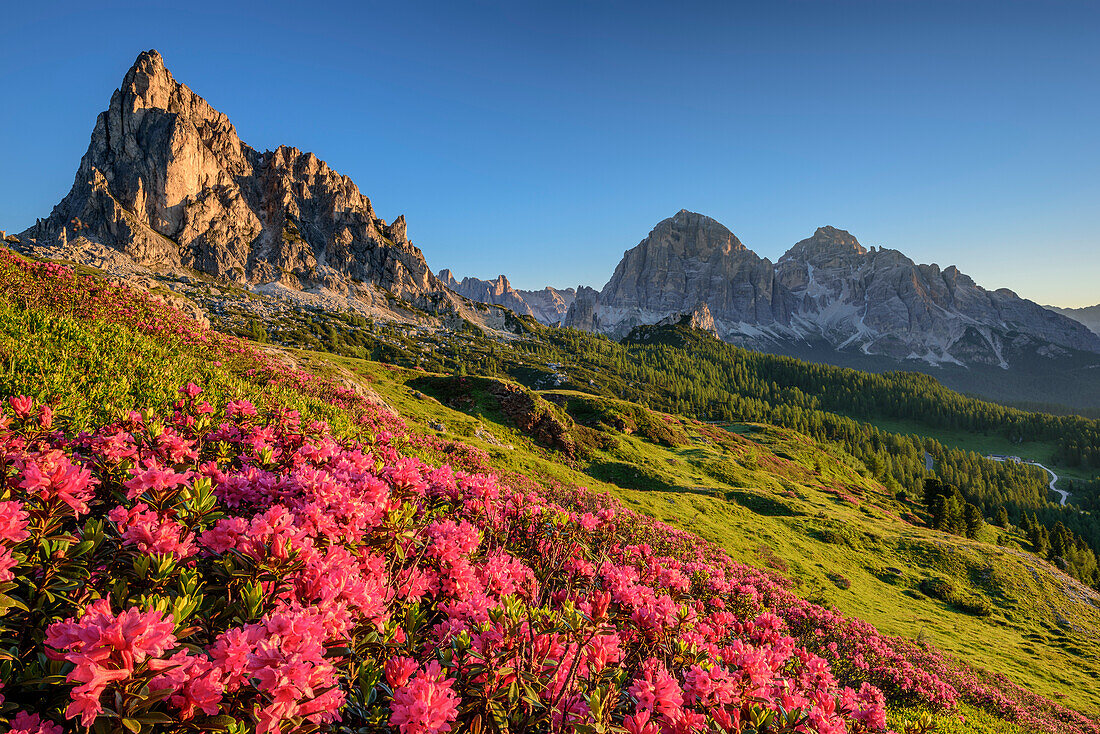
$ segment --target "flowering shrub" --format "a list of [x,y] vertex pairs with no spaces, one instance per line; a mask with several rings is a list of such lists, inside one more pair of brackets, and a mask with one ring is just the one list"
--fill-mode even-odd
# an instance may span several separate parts
[[445,732],[456,728],[667,731],[768,729],[772,731],[878,731],[884,728],[884,698],[872,685],[844,689],[823,659],[798,645],[785,622],[761,607],[722,567],[661,556],[649,544],[637,543],[612,507],[593,513],[570,512],[532,493],[510,490],[490,475],[455,472],[403,456],[385,439],[370,445],[337,442],[323,423],[304,424],[292,411],[259,416],[250,404],[235,402],[219,422],[195,385],[187,385],[166,421],[143,413],[71,437],[53,429],[21,399],[11,400],[0,421],[0,462],[5,480],[0,529],[6,570],[1,644],[15,653],[6,661],[4,693],[12,726],[109,726],[113,721],[134,732],[178,724],[195,730],[249,728],[272,733],[334,724],[393,727],[405,734]]
[[[167,412],[92,410],[80,421],[22,394],[8,400],[0,419],[0,712],[13,732],[57,732],[90,725],[95,731],[467,731],[686,732],[881,731],[886,698],[944,709],[962,698],[1015,721],[1050,732],[1098,732],[1094,722],[999,679],[989,680],[928,648],[879,634],[872,627],[800,599],[777,577],[734,561],[697,537],[630,512],[610,499],[563,487],[540,487],[522,476],[494,477],[484,452],[408,431],[401,421],[352,390],[292,369],[242,342],[207,331],[136,294],[0,252],[6,298],[47,304],[53,312],[141,331],[194,350],[218,366],[219,392],[187,382]],[[242,399],[220,375],[232,372],[278,398],[263,406]],[[304,397],[330,405],[339,430],[284,407]]]

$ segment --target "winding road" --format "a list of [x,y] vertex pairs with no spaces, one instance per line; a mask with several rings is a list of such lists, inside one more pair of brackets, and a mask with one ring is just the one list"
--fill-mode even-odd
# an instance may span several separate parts
[[[1068,491],[1057,489],[1055,485],[1059,478],[1051,469],[1037,462],[1023,460],[1019,463],[1023,463],[1041,468],[1049,474],[1051,478],[1049,485],[1050,490],[1061,496],[1060,502],[1061,506],[1065,506],[1070,495]],[[990,459],[1003,462],[1010,459],[1003,457],[986,456]]]
[[1051,480],[1048,487],[1054,492],[1060,495],[1061,498],[1060,505],[1065,506],[1070,495],[1068,491],[1058,489],[1054,486],[1059,477],[1050,469],[1036,462],[1025,462],[1043,469],[1050,474]]

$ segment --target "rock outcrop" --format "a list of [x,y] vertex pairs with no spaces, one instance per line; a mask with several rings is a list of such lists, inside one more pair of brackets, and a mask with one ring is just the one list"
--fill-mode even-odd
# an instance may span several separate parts
[[449,288],[459,294],[474,301],[505,307],[520,315],[530,316],[547,325],[555,325],[561,322],[576,296],[576,292],[573,288],[561,290],[550,287],[535,291],[514,289],[503,274],[492,280],[483,280],[466,276],[458,282],[449,268],[439,271],[437,277]]
[[707,304],[704,302],[699,304],[691,312],[684,314],[673,314],[658,322],[657,326],[677,325],[686,326],[707,332],[720,339],[715,322]]
[[1008,368],[1014,359],[1031,355],[1053,357],[1075,352],[1100,353],[1100,339],[1081,324],[1021,298],[1007,289],[987,291],[953,266],[918,265],[897,250],[865,248],[849,232],[825,226],[792,247],[774,264],[745,247],[727,228],[709,217],[683,210],[658,224],[641,244],[628,251],[601,292],[580,289],[563,325],[623,337],[636,326],[687,321],[710,324],[721,339],[766,351],[784,352],[809,346],[932,364],[993,365]]
[[156,50],[141,53],[97,121],[71,190],[50,215],[20,235],[37,247],[57,247],[79,237],[120,251],[142,266],[191,268],[238,284],[273,284],[299,290],[322,289],[368,301],[384,301],[395,296],[423,307],[443,307],[443,311],[462,311],[462,305],[431,272],[420,250],[409,240],[403,215],[387,225],[349,177],[337,173],[314,155],[286,146],[260,153],[242,142],[227,117],[173,77]]
[[562,325],[566,327],[579,329],[587,331],[604,331],[599,319],[600,297],[599,291],[587,286],[578,286],[575,299],[568,310]]

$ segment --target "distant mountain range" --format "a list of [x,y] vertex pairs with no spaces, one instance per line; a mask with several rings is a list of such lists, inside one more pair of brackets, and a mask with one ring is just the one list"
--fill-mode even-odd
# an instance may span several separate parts
[[1054,358],[1077,353],[1100,354],[1100,338],[1079,322],[1046,309],[1005,289],[987,291],[953,266],[942,270],[936,265],[918,265],[898,250],[865,248],[849,232],[825,226],[787,251],[775,264],[744,246],[732,232],[710,217],[684,210],[657,224],[646,239],[626,253],[602,291],[581,290],[563,325],[624,337],[637,326],[654,324],[677,314],[689,314],[705,303],[722,340],[766,351],[827,347],[837,351],[936,365],[986,365],[1008,368],[1017,360],[1035,355]]
[[562,325],[624,338],[638,326],[687,323],[745,347],[877,371],[900,368],[930,371],[953,387],[1003,399],[1094,404],[1100,405],[1100,309],[1048,310],[1005,289],[987,291],[953,266],[919,265],[897,250],[864,247],[847,231],[823,226],[773,263],[748,249],[729,229],[708,216],[683,210],[657,224],[647,238],[626,253],[604,288],[516,290],[503,274],[494,280],[456,279],[449,269],[433,274],[420,250],[409,240],[403,215],[387,225],[354,183],[311,154],[286,146],[262,153],[242,142],[227,117],[173,77],[156,51],[141,53],[98,118],[71,190],[49,215],[19,235],[14,246],[33,254],[102,266],[106,254],[149,268],[198,270],[222,281],[269,293],[334,295],[341,306],[387,318],[475,323],[490,330],[512,328],[516,323],[508,310],[548,325]]
[[1062,308],[1054,306],[1046,306],[1047,309],[1061,314],[1082,323],[1095,333],[1100,334],[1100,305],[1079,308]]
[[445,269],[438,272],[438,277],[447,287],[463,296],[472,300],[505,307],[520,315],[529,316],[546,325],[559,325],[576,298],[576,290],[572,288],[561,290],[550,287],[535,291],[514,289],[503,274],[492,280],[482,280],[470,277],[457,281],[449,269]]
[[1009,367],[1036,357],[1054,359],[1075,354],[1100,354],[1100,336],[1083,327],[1100,323],[1100,309],[1061,310],[1043,307],[1004,289],[988,292],[953,266],[919,265],[895,249],[863,247],[849,232],[826,226],[796,244],[774,264],[746,247],[730,230],[710,217],[684,210],[657,224],[647,238],[626,253],[604,289],[518,291],[503,276],[487,281],[469,277],[457,282],[449,270],[440,271],[438,278],[454,291],[473,300],[502,306],[541,321],[625,338],[635,327],[688,320],[730,342],[760,350],[787,353],[830,350],[853,357],[880,357],[906,364]]
[[726,341],[753,349],[877,372],[900,368],[928,372],[954,388],[1003,400],[1095,407],[1100,404],[1100,336],[1087,328],[1097,326],[1097,309],[1061,310],[1041,307],[1007,289],[985,290],[957,268],[918,264],[896,249],[863,247],[851,233],[827,225],[797,243],[774,264],[746,247],[729,229],[708,216],[683,210],[657,224],[643,241],[627,252],[602,290],[579,286],[562,318],[562,299],[548,312],[543,305],[554,291],[516,291],[503,275],[491,282],[469,278],[456,283],[448,270],[440,273],[441,281],[468,298],[499,305],[546,323],[604,333],[620,340],[641,326],[687,324],[707,331]]

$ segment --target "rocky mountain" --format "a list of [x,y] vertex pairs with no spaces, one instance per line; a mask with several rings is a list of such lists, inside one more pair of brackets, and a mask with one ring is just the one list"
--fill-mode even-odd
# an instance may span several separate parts
[[579,314],[567,314],[565,325],[598,330],[620,338],[637,326],[654,324],[674,314],[688,313],[701,303],[706,303],[716,322],[775,323],[787,305],[776,301],[774,265],[748,249],[725,227],[709,217],[683,210],[673,217],[660,222],[643,242],[625,253],[611,278],[600,292],[598,306],[585,305],[593,321],[586,324]]
[[1053,311],[1083,324],[1096,334],[1100,335],[1100,305],[1080,308],[1063,308],[1052,306],[1044,306],[1049,310]]
[[552,325],[560,323],[576,296],[576,290],[571,288],[563,290],[547,287],[540,290],[515,290],[503,274],[492,280],[483,280],[466,276],[459,282],[448,268],[438,272],[438,277],[448,288],[465,297],[478,302],[502,306],[520,315],[531,316],[543,324]]
[[638,325],[649,325],[694,312],[705,303],[720,338],[752,348],[787,353],[825,350],[935,365],[988,365],[1006,368],[1024,358],[1067,356],[1072,353],[1100,354],[1100,338],[1080,324],[1003,289],[988,292],[953,266],[919,265],[897,250],[865,248],[848,232],[825,226],[792,247],[774,264],[745,247],[730,230],[709,217],[683,210],[658,224],[640,244],[627,252],[602,291],[580,291],[563,324],[623,337]]
[[472,310],[443,286],[429,268],[420,250],[409,240],[404,216],[386,223],[352,181],[311,154],[286,146],[262,153],[242,142],[229,119],[184,85],[175,80],[156,51],[141,53],[97,121],[71,190],[50,215],[19,235],[25,247],[44,252],[95,252],[101,260],[105,247],[125,254],[139,265],[160,268],[192,268],[226,282],[284,290],[334,293],[365,304],[385,305],[397,297],[430,311],[470,314]]
[[558,289],[548,286],[540,290],[521,290],[517,291],[524,299],[533,312],[536,319],[545,324],[551,325],[560,324],[576,297],[576,289],[572,288],[564,289]]

